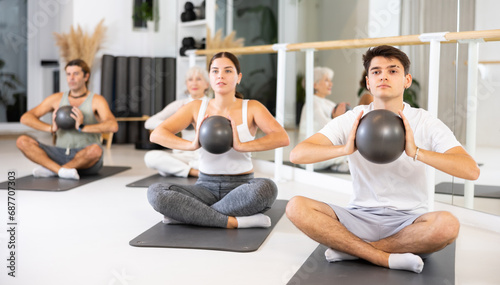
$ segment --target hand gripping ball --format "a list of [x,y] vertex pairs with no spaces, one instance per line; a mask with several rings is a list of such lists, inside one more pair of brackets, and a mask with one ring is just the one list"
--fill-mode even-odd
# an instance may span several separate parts
[[73,106],[67,105],[66,105],[59,108],[58,109],[56,113],[55,119],[56,125],[57,123],[58,128],[67,130],[71,129],[75,129],[75,120],[71,117],[72,111]]
[[199,130],[199,142],[202,147],[207,151],[214,154],[221,154],[226,152],[232,148],[233,142],[233,136],[232,129],[230,121],[226,118],[222,116],[210,116],[204,120]]
[[405,148],[405,128],[402,120],[398,115],[388,110],[382,109],[378,109],[370,112],[363,116],[361,119],[356,132],[355,145],[362,156],[369,161],[379,164],[383,164],[392,162],[400,157]]

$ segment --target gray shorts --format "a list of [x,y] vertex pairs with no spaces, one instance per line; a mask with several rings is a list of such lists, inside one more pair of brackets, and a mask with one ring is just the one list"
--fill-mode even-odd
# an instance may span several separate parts
[[[77,152],[78,152],[84,148],[77,148],[69,149],[69,152],[67,152],[67,149],[54,146],[45,145],[45,144],[38,142],[40,148],[46,152],[50,159],[51,159],[60,165],[64,165],[73,159]],[[85,169],[77,169],[79,175],[91,175],[95,174],[102,168],[103,164],[103,157],[101,154],[99,161],[89,168]]]
[[398,211],[386,208],[366,208],[348,209],[338,206],[330,204],[327,204],[334,210],[340,222],[352,233],[361,239],[367,242],[377,241],[393,235],[397,233],[407,226],[412,224],[421,214],[413,214],[401,211]]

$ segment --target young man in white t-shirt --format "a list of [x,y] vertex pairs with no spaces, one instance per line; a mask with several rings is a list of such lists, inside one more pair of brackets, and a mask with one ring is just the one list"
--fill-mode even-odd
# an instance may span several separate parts
[[[456,139],[451,131],[441,121],[422,109],[413,108],[403,102],[403,91],[412,84],[412,76],[408,73],[410,62],[405,53],[391,46],[371,47],[363,57],[364,65],[367,72],[367,87],[375,98],[372,104],[359,106],[332,120],[320,131],[297,145],[290,154],[290,160],[294,163],[308,164],[347,155],[353,180],[354,195],[349,205],[345,208],[299,196],[292,198],[287,206],[286,213],[290,220],[303,232],[316,241],[329,247],[325,254],[327,260],[331,262],[361,258],[377,265],[393,269],[407,270],[420,273],[424,265],[422,257],[446,247],[456,239],[459,231],[459,222],[451,213],[442,211],[428,213],[425,166],[428,165],[451,175],[465,179],[476,180],[479,176],[480,171],[477,164]],[[356,150],[354,143],[357,127],[362,115],[376,109],[386,109],[400,115],[403,120],[406,132],[404,152],[397,160],[386,164],[375,164],[363,158]]]

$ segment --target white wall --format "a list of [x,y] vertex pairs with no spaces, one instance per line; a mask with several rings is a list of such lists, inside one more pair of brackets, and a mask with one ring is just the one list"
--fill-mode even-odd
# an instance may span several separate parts
[[[317,27],[320,32],[317,41],[324,41],[365,38],[369,30],[368,22],[369,0],[352,1],[328,0],[319,1],[316,11],[319,19],[319,23]],[[357,104],[357,96],[358,84],[363,70],[361,56],[365,53],[366,49],[350,49],[346,50],[339,50],[317,51],[315,59],[315,66],[326,66],[332,68],[335,72],[333,83],[332,94],[328,98],[335,102],[347,102],[354,106]]]
[[[132,23],[132,15],[133,1],[129,0],[125,1],[121,0],[73,0],[73,26],[79,25],[85,30],[92,32],[101,19],[105,19],[104,23],[107,28],[106,38],[101,49],[94,60],[92,71],[92,77],[90,88],[96,92],[100,93],[100,79],[101,75],[100,71],[102,54],[108,54],[119,56],[175,57],[176,55],[176,25],[177,21],[176,8],[176,1],[158,1],[160,18],[158,31],[155,32],[146,30],[134,30]],[[70,26],[61,26],[60,29],[64,31],[69,31]],[[61,87],[63,91],[66,86],[65,81],[61,81]]]
[[369,5],[370,9],[369,13],[368,30],[368,37],[373,38],[383,37],[400,36],[400,30],[401,6],[400,0],[369,0]]
[[[477,131],[477,145],[481,146],[500,147],[500,125],[496,116],[500,103],[500,64],[488,64],[480,66],[481,75],[478,82]],[[498,17],[498,12],[500,9],[500,1],[492,0],[476,0],[476,17],[475,30],[483,30],[496,29],[500,28],[500,21]],[[500,61],[500,42],[480,43],[479,57],[479,61]]]

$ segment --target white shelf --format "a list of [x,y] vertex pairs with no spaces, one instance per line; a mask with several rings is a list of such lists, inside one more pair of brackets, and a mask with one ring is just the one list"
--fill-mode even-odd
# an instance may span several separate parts
[[201,20],[190,21],[186,22],[181,22],[179,23],[179,27],[183,28],[184,27],[194,27],[205,26],[207,22],[205,19],[201,19]]
[[[189,56],[180,56],[180,51],[183,39],[187,37],[192,37],[199,44],[202,40],[202,39],[207,37],[207,27],[213,28],[215,25],[215,4],[216,0],[177,0],[177,40],[176,57],[177,61],[176,68],[176,82],[177,96],[182,95],[185,89],[185,77],[186,73],[192,64],[205,68],[206,64],[206,56],[195,56],[194,62],[191,62]],[[196,7],[199,7],[205,1],[205,19],[200,19],[192,21],[182,22],[180,19],[183,12],[185,12],[185,3],[189,1]]]

